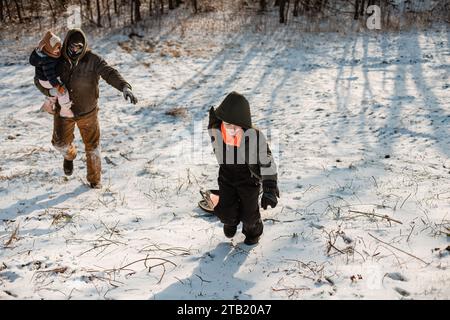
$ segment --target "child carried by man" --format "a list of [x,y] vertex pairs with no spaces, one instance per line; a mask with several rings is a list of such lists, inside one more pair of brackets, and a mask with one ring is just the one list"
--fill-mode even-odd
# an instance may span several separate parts
[[60,112],[60,116],[70,118],[75,117],[71,109],[72,103],[67,89],[59,77],[57,67],[61,54],[61,39],[50,31],[47,31],[36,49],[31,53],[29,61],[31,65],[35,67],[35,76],[43,87],[50,90],[51,97],[47,97],[41,109],[45,110],[52,113],[57,100],[61,108]]

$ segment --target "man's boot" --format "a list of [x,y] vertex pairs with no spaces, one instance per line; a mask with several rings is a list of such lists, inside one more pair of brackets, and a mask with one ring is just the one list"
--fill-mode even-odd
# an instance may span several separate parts
[[73,171],[73,160],[68,160],[64,159],[64,161],[63,166],[65,175],[68,176],[72,175]]

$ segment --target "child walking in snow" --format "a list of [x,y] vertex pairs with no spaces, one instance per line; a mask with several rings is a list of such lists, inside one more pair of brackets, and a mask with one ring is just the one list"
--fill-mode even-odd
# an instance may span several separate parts
[[67,89],[60,79],[57,70],[58,61],[61,55],[61,39],[50,31],[47,31],[42,40],[40,41],[38,46],[32,53],[29,60],[31,65],[35,66],[35,76],[43,87],[47,89],[55,89],[50,91],[51,97],[48,97],[41,108],[48,111],[53,110],[56,99],[61,107],[60,116],[63,117],[72,118],[74,115],[71,109],[72,102],[71,102]]
[[277,196],[279,199],[279,191],[277,185],[277,175],[276,166],[264,134],[252,126],[250,107],[246,98],[238,93],[232,92],[224,100],[217,109],[211,108],[209,112],[209,122],[208,129],[215,154],[220,166],[218,179],[219,189],[218,194],[207,192],[204,196],[208,197],[207,201],[214,207],[214,212],[224,225],[223,230],[226,237],[231,238],[236,234],[238,223],[243,222],[242,231],[246,237],[244,243],[248,245],[256,245],[263,232],[263,225],[260,214],[258,201],[262,180],[263,192],[261,199],[261,207],[266,210],[269,205],[273,208],[277,205]]

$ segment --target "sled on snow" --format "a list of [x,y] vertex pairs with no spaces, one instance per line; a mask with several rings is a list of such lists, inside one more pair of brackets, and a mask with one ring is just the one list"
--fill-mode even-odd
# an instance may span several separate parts
[[200,190],[200,193],[203,199],[198,202],[198,206],[205,211],[209,213],[214,213],[214,205],[210,197],[211,193],[212,194],[219,196],[219,190],[210,189],[212,190]]

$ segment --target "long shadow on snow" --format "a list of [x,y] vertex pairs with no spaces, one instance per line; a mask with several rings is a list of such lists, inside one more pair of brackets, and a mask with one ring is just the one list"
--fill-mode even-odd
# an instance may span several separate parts
[[[411,44],[416,50],[416,54],[415,58],[417,58],[418,62],[411,65],[411,74],[418,76],[415,80],[415,84],[418,91],[423,96],[424,108],[428,113],[427,118],[431,118],[431,126],[434,136],[433,140],[435,140],[437,147],[445,156],[450,157],[450,147],[448,138],[450,135],[449,129],[450,117],[449,109],[445,110],[424,77],[423,70],[423,63],[421,62],[422,54],[422,49],[420,46],[418,39],[419,35],[417,31],[415,31]],[[403,54],[408,54],[405,50]],[[404,48],[401,45],[400,48]]]
[[252,297],[245,294],[248,290],[254,286],[253,282],[240,278],[234,277],[246,260],[247,255],[244,251],[230,245],[230,243],[220,243],[213,250],[206,253],[201,257],[198,265],[193,271],[191,276],[174,283],[159,293],[155,294],[154,299],[162,300],[169,299],[247,299]]
[[66,193],[60,195],[52,199],[48,198],[56,193],[54,192],[48,192],[34,197],[29,199],[24,199],[20,200],[8,207],[1,210],[0,219],[13,219],[19,216],[28,215],[32,213],[37,210],[47,209],[58,205],[64,202],[69,199],[76,197],[81,194],[90,190],[90,188],[81,184],[77,188],[70,192]]

